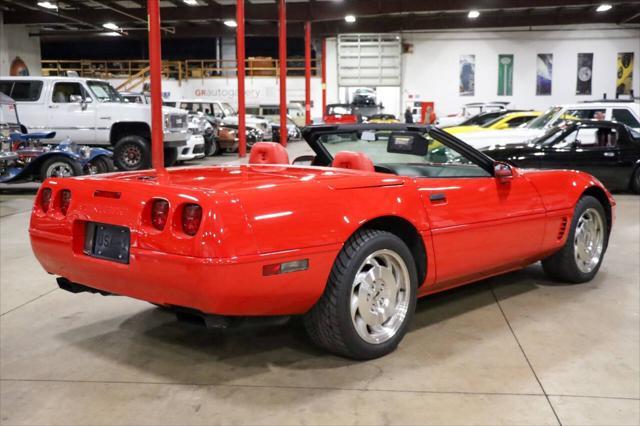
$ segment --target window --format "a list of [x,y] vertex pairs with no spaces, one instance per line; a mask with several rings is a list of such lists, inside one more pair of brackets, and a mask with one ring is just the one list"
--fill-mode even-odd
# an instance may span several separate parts
[[340,151],[352,151],[364,153],[371,159],[378,171],[406,176],[423,177],[486,177],[491,175],[484,169],[453,148],[433,138],[427,133],[422,135],[421,141],[427,145],[426,155],[421,156],[410,153],[388,152],[389,137],[392,131],[386,130],[366,130],[343,133],[335,133],[320,135],[318,139],[319,144],[325,148],[332,158]]
[[34,102],[39,100],[43,85],[42,81],[17,81],[4,81],[0,82],[0,91],[18,102]]
[[636,117],[630,111],[626,109],[614,109],[612,113],[612,118],[613,120],[626,125],[633,128],[640,128],[640,123]]
[[522,116],[518,117],[515,117],[511,119],[507,122],[509,128],[514,128],[519,126],[530,121],[534,117],[528,116]]
[[53,90],[52,101],[55,103],[71,103],[71,96],[81,96],[84,100],[88,95],[80,83],[63,82],[61,83],[56,83]]
[[565,120],[604,120],[606,111],[604,108],[600,109],[579,109],[569,109],[564,111],[553,123],[554,126]]
[[[121,95],[108,83],[100,81],[88,81],[87,84],[94,95],[100,102],[123,102]],[[82,96],[85,97],[85,95]]]

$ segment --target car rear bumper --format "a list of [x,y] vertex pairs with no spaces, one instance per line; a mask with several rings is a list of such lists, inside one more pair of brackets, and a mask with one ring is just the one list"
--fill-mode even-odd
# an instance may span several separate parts
[[[197,258],[131,247],[129,265],[91,257],[77,250],[72,237],[31,228],[30,233],[31,243],[35,255],[46,271],[75,283],[103,292],[126,296],[158,304],[194,309],[204,313],[231,316],[261,316],[301,314],[310,309],[322,294],[332,266],[341,244],[259,255],[245,256],[227,259]],[[303,271],[267,276],[262,275],[264,266],[301,259],[309,259],[309,268]]]

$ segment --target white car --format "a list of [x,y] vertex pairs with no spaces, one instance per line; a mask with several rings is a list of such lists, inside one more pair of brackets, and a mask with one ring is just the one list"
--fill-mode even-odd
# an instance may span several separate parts
[[447,127],[458,126],[464,121],[473,116],[483,112],[494,111],[502,111],[507,109],[509,102],[490,102],[488,103],[477,102],[465,104],[463,107],[461,113],[442,117],[438,117],[435,124],[441,128]]
[[[214,117],[221,120],[222,124],[234,125],[238,125],[238,115],[235,109],[229,103],[212,100],[198,99],[184,99],[176,102],[176,107],[192,112],[200,112],[209,117]],[[246,125],[258,129],[263,133],[265,141],[272,141],[272,135],[271,124],[268,120],[256,117],[246,113]]]
[[[151,105],[135,103],[125,103],[120,95],[107,81],[75,77],[34,77],[0,77],[0,91],[15,100],[19,108],[21,121],[28,131],[55,131],[57,136],[49,142],[58,143],[69,138],[77,144],[99,146],[112,146],[114,150],[114,162],[120,170],[137,170],[149,167],[151,163]],[[163,107],[164,129],[165,163],[170,166],[176,160],[178,148],[184,145],[189,136],[186,111]]]
[[608,101],[588,102],[551,107],[543,114],[531,121],[518,128],[503,130],[486,130],[474,132],[462,133],[455,136],[477,149],[484,149],[497,145],[505,145],[522,143],[541,136],[549,130],[566,120],[595,119],[615,121],[625,124],[633,129],[640,130],[640,102],[622,101]]
[[204,135],[207,129],[212,127],[210,123],[205,118],[203,114],[197,113],[197,114],[188,114],[190,136],[185,147],[179,148],[177,161],[181,162],[190,160],[203,158],[206,156],[205,149],[205,140]]

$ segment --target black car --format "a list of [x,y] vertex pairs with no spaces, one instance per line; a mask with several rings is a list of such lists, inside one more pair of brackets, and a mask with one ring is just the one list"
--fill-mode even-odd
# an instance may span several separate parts
[[525,144],[514,145],[494,146],[482,152],[497,160],[507,161],[519,167],[528,168],[559,169],[574,169],[589,173],[596,177],[611,191],[630,190],[640,194],[640,133],[621,123],[606,121],[586,121],[568,121],[550,130],[544,135]]

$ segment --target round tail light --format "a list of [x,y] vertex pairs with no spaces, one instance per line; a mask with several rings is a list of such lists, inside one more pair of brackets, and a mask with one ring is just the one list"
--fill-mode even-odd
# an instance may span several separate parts
[[40,200],[40,206],[42,210],[46,213],[49,209],[51,202],[52,194],[52,190],[49,188],[44,188],[41,193]]
[[199,228],[201,222],[202,216],[202,209],[199,205],[193,204],[188,204],[184,206],[182,214],[182,223],[183,231],[188,235],[192,236],[196,234]]
[[167,200],[157,199],[153,201],[151,212],[151,222],[154,228],[159,230],[163,230],[166,224],[168,218],[169,208],[169,204]]
[[59,195],[60,199],[59,206],[60,210],[63,215],[66,215],[70,205],[71,197],[71,191],[69,190],[62,190]]

